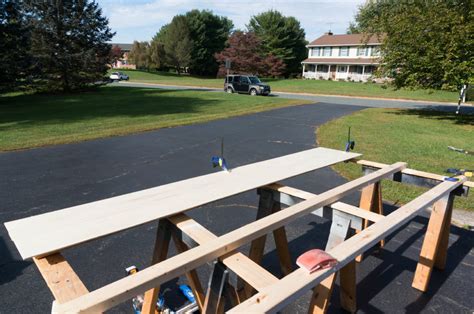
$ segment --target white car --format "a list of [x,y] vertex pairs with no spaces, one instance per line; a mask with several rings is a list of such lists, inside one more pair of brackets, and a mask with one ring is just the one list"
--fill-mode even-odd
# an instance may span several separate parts
[[125,80],[129,80],[129,76],[121,72],[113,72],[109,77],[110,80],[115,81]]

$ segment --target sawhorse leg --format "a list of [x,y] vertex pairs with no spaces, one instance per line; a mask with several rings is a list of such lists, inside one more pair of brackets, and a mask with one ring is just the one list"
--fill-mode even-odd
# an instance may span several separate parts
[[[336,272],[323,281],[313,289],[313,292],[309,308],[308,313],[325,313],[328,307],[334,284],[336,277]],[[328,251],[344,241],[348,237],[350,225],[351,220],[340,216],[334,213],[328,240],[325,250]],[[351,289],[352,283],[347,275],[350,272],[354,271],[355,275],[355,269],[346,269],[347,266],[341,269],[341,304],[343,308],[348,309],[348,308],[352,309],[355,303],[355,289]],[[346,290],[349,290],[354,293],[352,295],[345,293]],[[348,302],[352,299],[354,302]],[[352,261],[348,266],[353,263]],[[355,280],[353,284],[355,285]]]
[[[153,253],[152,264],[155,264],[166,259],[168,253],[169,245],[171,237],[171,226],[170,222],[166,219],[159,219],[154,249]],[[154,314],[156,309],[156,303],[159,293],[160,288],[159,286],[149,290],[145,292],[143,304],[141,314]]]
[[[283,275],[288,275],[292,270],[292,265],[291,256],[289,252],[288,243],[285,228],[281,227],[273,231],[277,253],[279,257],[280,264]],[[260,194],[259,203],[257,214],[257,220],[267,216],[280,210],[281,210],[281,205],[278,201],[274,200],[273,192],[266,189],[259,189],[258,192]],[[249,254],[249,258],[257,264],[261,264],[264,252],[266,239],[266,235],[263,236],[252,241]],[[244,288],[241,297],[244,299],[249,297],[254,293],[255,289],[244,282]]]
[[423,243],[412,286],[417,289],[424,292],[427,290],[432,271],[434,266],[439,266],[440,268],[444,268],[446,257],[448,242],[450,225],[451,213],[453,209],[454,194],[450,192],[450,194],[437,201],[433,206],[425,237]]
[[229,276],[229,272],[226,266],[220,261],[215,261],[212,273],[210,277],[207,291],[202,312],[206,314],[224,313],[224,309],[225,305],[224,299],[225,297],[232,307],[238,305],[238,299],[237,294],[234,287],[231,286],[228,282]]
[[[378,214],[383,215],[383,206],[381,188],[381,183],[380,181],[366,187],[362,189],[361,196],[359,206],[361,208]],[[361,262],[363,258],[362,254],[356,257],[356,262]],[[367,228],[369,225],[369,221],[364,219],[364,224],[363,229]],[[383,247],[386,241],[381,240],[379,246]]]

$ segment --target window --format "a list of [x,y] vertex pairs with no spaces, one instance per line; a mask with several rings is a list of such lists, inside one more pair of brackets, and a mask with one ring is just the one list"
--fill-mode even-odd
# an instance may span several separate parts
[[349,56],[349,47],[340,47],[339,50],[339,56]]
[[329,66],[327,65],[317,65],[317,72],[329,72]]
[[380,47],[376,46],[373,46],[371,50],[371,56],[380,56]]
[[311,51],[311,56],[320,56],[320,49],[319,47],[317,48],[312,48]]
[[244,76],[245,77],[241,77],[240,83],[243,84],[250,84],[250,82],[249,78]]
[[347,72],[347,66],[338,66],[338,72]]
[[323,56],[331,56],[332,52],[332,48],[330,47],[324,47],[323,54]]
[[368,54],[367,55],[368,51],[368,48],[366,47],[359,47],[358,50],[358,54],[356,55],[361,56],[367,56]]

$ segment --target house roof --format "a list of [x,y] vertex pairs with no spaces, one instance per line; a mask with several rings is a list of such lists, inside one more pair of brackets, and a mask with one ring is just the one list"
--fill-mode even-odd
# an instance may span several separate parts
[[117,46],[123,51],[130,51],[132,48],[133,44],[125,43],[109,43],[113,46]]
[[350,34],[332,35],[326,34],[311,42],[308,46],[346,46],[350,45],[373,44],[381,44],[382,40],[385,35],[384,34],[376,35],[377,34],[371,35],[367,41],[368,34]]
[[301,62],[303,63],[316,64],[330,64],[351,65],[375,65],[379,64],[379,60],[376,58],[308,58]]

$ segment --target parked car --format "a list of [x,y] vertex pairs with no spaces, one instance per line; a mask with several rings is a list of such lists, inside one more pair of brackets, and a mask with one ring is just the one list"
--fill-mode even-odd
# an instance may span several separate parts
[[224,91],[231,93],[244,93],[252,95],[252,96],[261,95],[267,96],[271,93],[271,89],[269,85],[261,82],[257,76],[247,75],[227,75],[225,79],[224,87]]
[[129,76],[121,72],[113,72],[109,77],[110,80],[115,81],[125,80],[129,80]]

